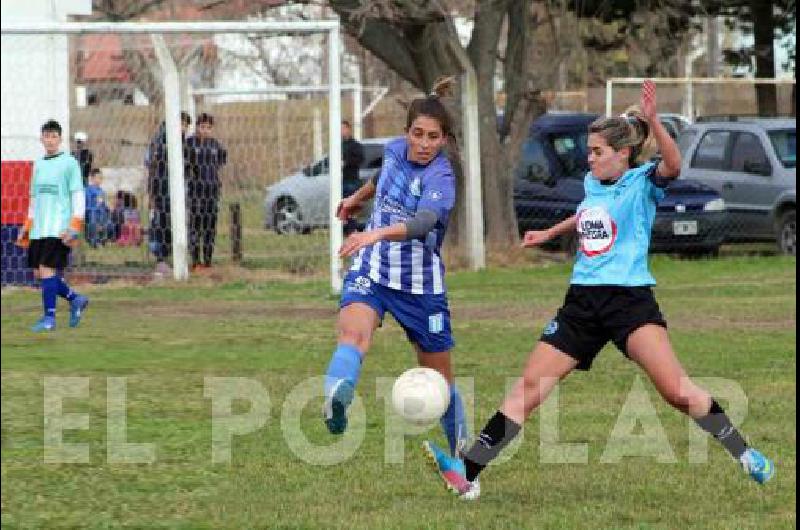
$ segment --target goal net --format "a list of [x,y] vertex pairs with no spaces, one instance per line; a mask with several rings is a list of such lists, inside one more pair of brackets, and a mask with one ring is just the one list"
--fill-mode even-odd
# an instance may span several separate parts
[[[334,252],[341,242],[341,225],[330,215],[341,194],[340,120],[352,114],[352,98],[340,98],[342,75],[338,23],[334,21],[260,22],[2,24],[2,118],[3,284],[30,283],[33,277],[26,269],[24,252],[12,244],[27,212],[33,161],[45,154],[39,139],[41,124],[52,118],[62,124],[63,151],[72,153],[79,162],[86,190],[87,212],[82,244],[73,255],[67,273],[97,283],[113,278],[149,279],[154,276],[182,279],[210,268],[223,271],[230,266],[295,274],[329,276],[334,290],[338,287],[341,265]],[[282,189],[279,197],[270,191]]]

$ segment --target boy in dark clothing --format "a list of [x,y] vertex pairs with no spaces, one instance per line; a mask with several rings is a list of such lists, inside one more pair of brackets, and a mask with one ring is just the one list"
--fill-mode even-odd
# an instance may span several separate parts
[[109,210],[105,191],[101,187],[102,179],[102,175],[99,169],[95,168],[90,171],[89,185],[85,187],[85,236],[87,241],[91,247],[95,248],[100,244],[105,244],[107,237],[106,230],[109,220]]
[[[351,124],[346,120],[341,123],[342,151],[342,198],[348,197],[357,191],[361,187],[362,183],[359,177],[359,170],[364,160],[364,152],[362,144],[353,138]],[[349,218],[344,225],[344,235],[346,236],[358,229],[356,219]]]
[[[167,157],[166,125],[163,121],[149,143],[145,157],[145,164],[148,175],[148,190],[151,212],[149,235],[150,248],[156,259],[156,275],[168,275],[169,267],[166,261],[171,253],[171,227],[168,162]],[[181,112],[181,132],[184,139],[192,118],[187,113]],[[184,147],[184,159],[186,155]]]
[[75,149],[72,153],[73,157],[78,161],[80,167],[84,188],[88,185],[88,181],[93,165],[93,153],[87,146],[88,136],[84,131],[79,131],[74,134],[75,144]]
[[189,243],[192,261],[192,266],[194,270],[210,267],[213,255],[221,185],[219,172],[227,160],[227,151],[213,136],[214,118],[206,112],[197,117],[196,134],[187,139],[186,148],[188,160],[187,173],[187,191],[189,202]]

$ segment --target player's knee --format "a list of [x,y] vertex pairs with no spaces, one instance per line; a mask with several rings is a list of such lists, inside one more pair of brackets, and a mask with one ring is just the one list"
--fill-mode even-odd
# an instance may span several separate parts
[[362,352],[367,351],[371,337],[371,333],[355,328],[348,328],[346,327],[339,330],[338,342],[353,345]]
[[547,395],[543,395],[546,389],[542,386],[542,381],[540,377],[523,376],[520,381],[520,387],[526,411],[526,413],[538,406],[544,399]]
[[673,407],[683,412],[687,412],[690,407],[690,397],[682,393],[677,389],[671,388],[665,390],[661,393],[666,402],[670,404]]
[[673,407],[685,413],[701,409],[707,405],[709,397],[704,391],[690,382],[687,384],[685,381],[684,384],[678,384],[670,385],[661,391],[663,398]]

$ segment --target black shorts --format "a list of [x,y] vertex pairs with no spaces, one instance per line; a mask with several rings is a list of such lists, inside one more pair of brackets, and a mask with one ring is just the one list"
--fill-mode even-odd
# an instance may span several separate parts
[[650,287],[596,286],[571,285],[566,294],[563,306],[559,309],[556,315],[545,328],[540,340],[555,347],[578,361],[577,369],[588,370],[599,351],[610,341],[627,357],[627,338],[633,331],[646,324],[655,324],[666,328],[667,324],[660,310]]
[[41,265],[56,269],[63,269],[67,267],[70,250],[70,247],[64,244],[60,238],[50,237],[49,238],[35,239],[30,241],[27,258],[29,267],[35,269]]

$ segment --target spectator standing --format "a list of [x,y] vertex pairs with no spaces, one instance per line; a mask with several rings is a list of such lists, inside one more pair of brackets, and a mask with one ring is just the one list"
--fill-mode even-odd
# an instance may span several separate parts
[[195,134],[187,139],[186,146],[188,161],[186,178],[189,203],[189,243],[193,270],[207,269],[211,266],[215,240],[221,185],[219,171],[227,162],[227,152],[224,146],[213,137],[214,118],[210,114],[202,113],[197,118]]
[[84,187],[88,186],[88,181],[93,165],[93,152],[87,147],[88,135],[82,131],[77,131],[74,136],[75,142],[75,149],[72,154],[73,156],[78,162],[80,168]]
[[99,169],[94,168],[90,171],[89,180],[89,184],[85,189],[86,212],[85,213],[85,234],[87,242],[92,248],[96,248],[100,244],[104,244],[107,239],[108,235],[106,231],[109,221],[109,211],[106,194],[102,187],[102,175]]
[[[151,139],[145,155],[145,162],[148,178],[148,191],[150,211],[149,242],[150,248],[156,259],[156,266],[155,275],[160,276],[168,276],[171,271],[167,261],[172,251],[172,240],[170,210],[169,179],[167,152],[166,125],[163,121]],[[181,130],[184,147],[184,160],[185,158],[185,137],[191,122],[190,116],[186,112],[181,112]]]
[[[364,152],[362,144],[353,137],[351,122],[344,120],[341,124],[342,150],[342,198],[346,198],[352,195],[361,187],[362,183],[359,176],[359,170],[364,161]],[[354,218],[349,218],[345,221],[344,228],[344,235],[346,236],[358,229],[357,223]]]

